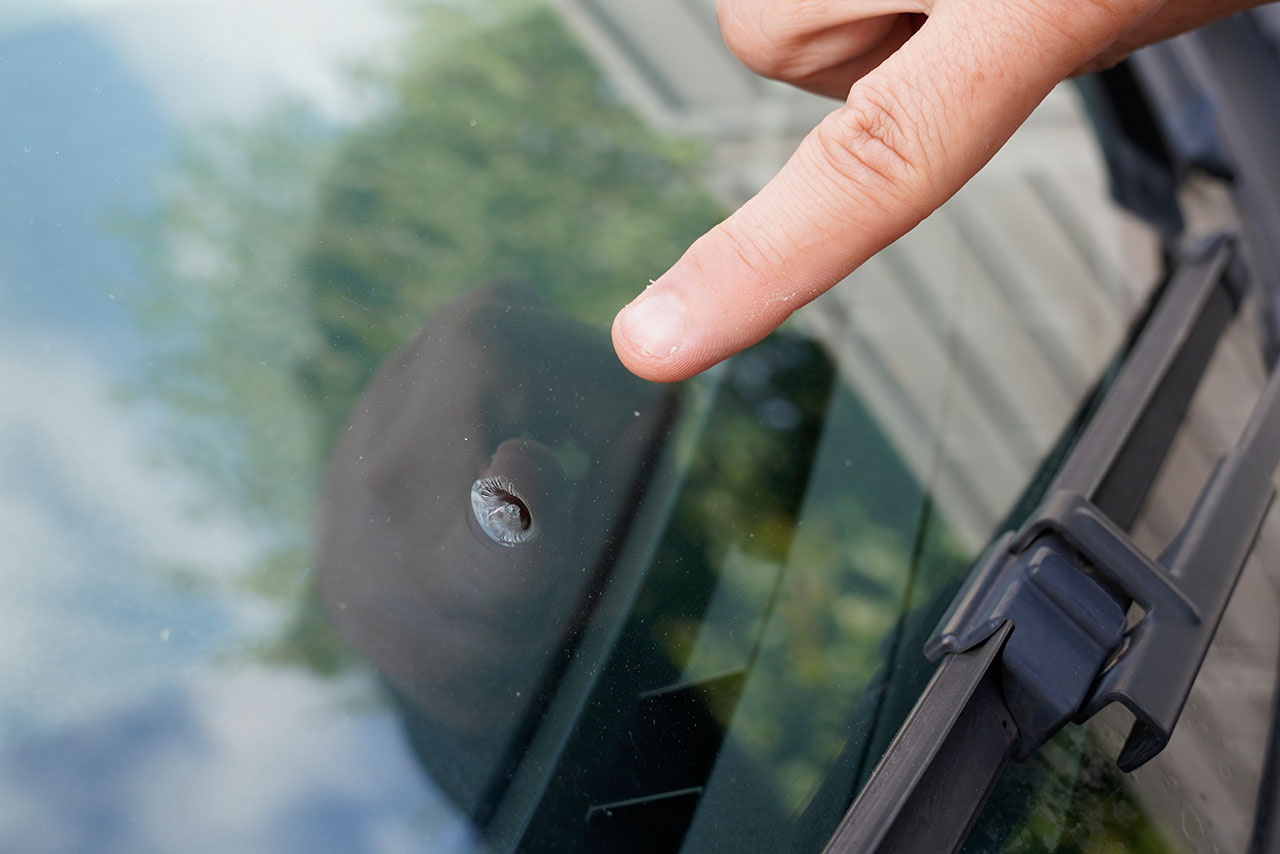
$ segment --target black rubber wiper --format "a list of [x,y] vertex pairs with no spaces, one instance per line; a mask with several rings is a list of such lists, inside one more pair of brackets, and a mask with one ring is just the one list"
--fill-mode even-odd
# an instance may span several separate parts
[[[1113,701],[1124,703],[1136,721],[1117,763],[1126,771],[1141,765],[1165,747],[1274,494],[1270,476],[1280,458],[1280,371],[1274,372],[1235,448],[1220,461],[1182,530],[1162,556],[1146,556],[1125,533],[1139,511],[1212,354],[1238,303],[1240,288],[1233,241],[1221,237],[1182,260],[1104,400],[1038,508],[1020,530],[998,539],[975,567],[926,649],[944,663],[827,846],[827,852],[957,851],[1009,757],[1026,758],[1071,719],[1082,721]],[[1126,629],[1126,615],[1133,601],[1142,606],[1142,618]]]

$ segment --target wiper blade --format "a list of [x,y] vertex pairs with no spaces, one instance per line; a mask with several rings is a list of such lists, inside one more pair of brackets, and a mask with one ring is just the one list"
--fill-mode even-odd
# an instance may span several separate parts
[[1000,683],[1000,655],[1014,626],[1006,622],[991,636],[966,653],[950,656],[938,669],[856,801],[825,848],[824,854],[851,852],[944,852],[958,850],[1011,753],[1018,734],[1003,699]]
[[[998,539],[975,567],[926,649],[932,657],[946,656],[936,677],[833,837],[828,851],[957,851],[1008,757],[1026,758],[1071,719],[1084,720],[1112,702],[1123,702],[1135,714],[1135,724],[1117,763],[1128,771],[1154,757],[1166,745],[1274,494],[1270,476],[1280,459],[1280,371],[1274,371],[1235,448],[1220,461],[1180,534],[1159,558],[1148,556],[1124,533],[1136,517],[1217,343],[1236,308],[1241,286],[1233,241],[1219,238],[1181,263],[1105,399],[1039,507],[1019,531]],[[967,743],[957,722],[983,717],[973,744]],[[1127,629],[1125,616],[1132,601],[1143,607],[1142,618]],[[993,723],[1007,720],[1008,744],[991,736]],[[979,653],[984,666],[957,664]]]

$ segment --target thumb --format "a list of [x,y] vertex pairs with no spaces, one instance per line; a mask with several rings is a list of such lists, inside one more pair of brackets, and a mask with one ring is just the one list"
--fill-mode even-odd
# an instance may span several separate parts
[[749,202],[693,244],[678,262],[616,317],[613,328],[614,347],[623,363],[640,377],[662,381],[684,380],[761,339],[801,306],[815,298],[941,205],[981,168],[1058,82],[1156,9],[1160,0],[1010,0],[988,3],[939,0],[924,25],[898,51],[853,85],[846,101],[807,136],[780,173]]

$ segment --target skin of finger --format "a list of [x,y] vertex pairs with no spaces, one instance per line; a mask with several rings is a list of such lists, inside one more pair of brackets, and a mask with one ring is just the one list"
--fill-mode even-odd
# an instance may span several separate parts
[[1112,67],[1142,47],[1162,41],[1249,9],[1266,4],[1253,0],[1216,0],[1209,2],[1202,0],[1169,0],[1148,19],[1126,32],[1100,54],[1074,71],[1072,76],[1076,76]]
[[787,53],[806,45],[823,32],[857,22],[909,13],[928,13],[933,8],[934,0],[718,0],[716,7],[717,20],[730,47],[737,43],[775,53]]
[[[915,28],[904,26],[903,14],[927,13],[933,4],[924,0],[872,0],[868,2],[813,2],[809,0],[721,0],[717,4],[717,16],[726,46],[743,64],[760,75],[841,99],[847,96],[850,83],[876,65],[900,46]],[[830,70],[843,66],[842,86],[827,85]]]
[[854,85],[845,104],[808,135],[784,169],[758,195],[697,242],[640,299],[663,293],[684,307],[685,333],[676,347],[653,356],[631,336],[625,323],[614,322],[614,344],[620,358],[631,371],[651,380],[668,381],[686,378],[759,340],[802,305],[824,292],[881,248],[903,234],[958,190],[996,151],[1057,82],[1159,6],[1150,0],[1018,0],[993,6],[949,0],[936,6],[928,21],[908,43]]
[[[868,51],[846,60],[823,66],[802,76],[795,76],[784,81],[813,93],[838,100],[844,100],[848,95],[853,84],[882,63],[905,44],[918,30],[925,20],[924,15],[904,14],[895,16],[891,26],[882,40]],[[826,34],[827,38],[833,39],[834,34]]]
[[720,12],[720,28],[726,47],[745,66],[761,76],[793,83],[801,80],[818,71],[862,57],[875,51],[888,35],[899,16],[895,13],[836,21],[822,27],[774,27],[745,12]]

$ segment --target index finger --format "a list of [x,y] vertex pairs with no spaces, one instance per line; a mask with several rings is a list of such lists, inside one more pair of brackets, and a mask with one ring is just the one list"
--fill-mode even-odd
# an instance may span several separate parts
[[674,266],[617,315],[612,338],[621,361],[638,376],[659,381],[684,380],[761,339],[801,306],[819,296],[946,201],[981,168],[1058,82],[1160,6],[1159,0],[1017,0],[988,4],[949,0],[936,4],[928,20],[904,46],[851,87],[847,100],[810,133],[777,176],[740,209],[693,244]]

